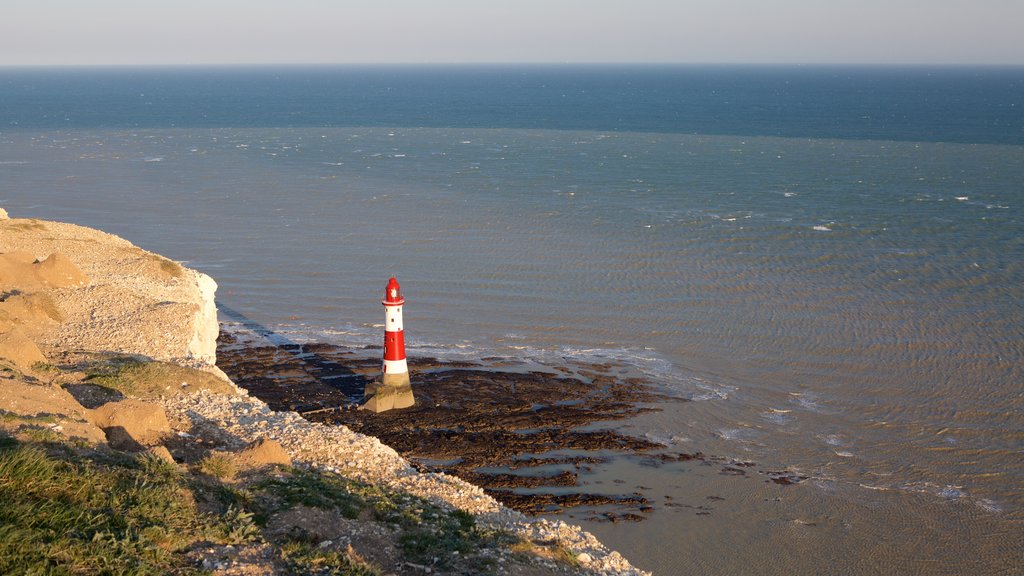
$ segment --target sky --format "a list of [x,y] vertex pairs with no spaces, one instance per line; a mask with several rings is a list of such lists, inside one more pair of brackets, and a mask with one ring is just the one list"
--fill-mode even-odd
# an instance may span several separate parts
[[172,65],[323,63],[634,63],[977,64],[1024,65],[1024,0],[326,0],[0,0],[0,65]]

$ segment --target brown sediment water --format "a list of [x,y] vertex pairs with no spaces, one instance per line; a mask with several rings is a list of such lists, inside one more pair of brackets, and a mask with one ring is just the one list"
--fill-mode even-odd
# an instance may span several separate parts
[[232,333],[221,333],[218,364],[232,379],[277,410],[295,410],[311,421],[339,425],[382,439],[421,470],[454,474],[481,487],[505,505],[528,514],[559,518],[582,526],[613,548],[627,550],[636,565],[663,575],[705,570],[716,573],[824,573],[834,568],[845,574],[913,574],[1006,573],[1024,553],[1018,522],[959,500],[941,500],[923,490],[878,490],[818,474],[775,468],[752,460],[679,450],[636,433],[635,422],[664,417],[679,418],[693,403],[662,392],[655,383],[614,362],[584,363],[568,359],[560,366],[538,366],[496,357],[473,362],[418,358],[409,360],[417,402],[415,407],[376,414],[357,409],[364,386],[380,373],[379,348],[353,348],[321,343],[304,344],[236,341]]
[[380,373],[380,360],[370,355],[376,348],[353,349],[329,344],[239,344],[231,333],[221,333],[218,365],[236,382],[277,410],[297,411],[310,421],[341,425],[378,438],[411,461],[420,470],[453,474],[477,485],[509,507],[533,515],[560,513],[571,509],[593,522],[641,521],[659,510],[680,506],[670,498],[657,497],[649,486],[611,482],[611,492],[594,477],[594,469],[622,459],[631,459],[644,468],[655,468],[682,463],[712,467],[722,476],[765,477],[765,481],[788,486],[808,479],[786,470],[759,470],[756,463],[696,453],[680,453],[642,436],[627,433],[615,423],[689,401],[659,392],[654,383],[633,373],[630,367],[612,362],[592,363],[567,362],[564,366],[539,369],[495,357],[472,362],[419,358],[410,361],[417,402],[412,408],[375,413],[358,409],[365,385]]
[[[295,340],[342,344],[377,361],[359,346],[380,341],[378,291],[388,272],[408,279],[410,357],[464,358],[483,370],[510,368],[479,359],[500,354],[569,369],[575,360],[632,359],[653,379],[693,401],[651,404],[660,410],[595,425],[672,446],[667,451],[725,456],[727,462],[665,462],[626,451],[590,453],[589,469],[554,462],[530,468],[484,467],[483,474],[576,475],[576,486],[493,488],[500,490],[644,495],[655,509],[644,522],[588,528],[645,568],[668,574],[698,570],[707,573],[1010,573],[1021,562],[1024,509],[1022,350],[1021,186],[1024,164],[1020,146],[884,141],[493,129],[254,129],[10,132],[0,145],[9,190],[6,207],[16,213],[87,222],[205,270],[219,282],[218,301]],[[760,471],[789,471],[797,484],[778,484]],[[758,463],[744,475],[723,469],[734,460]],[[559,512],[589,523],[589,508],[581,506]],[[272,381],[303,387],[282,371]],[[305,388],[332,401],[330,388]]]
[[[647,381],[618,374],[624,369],[609,364],[588,366],[583,372],[526,370],[478,363],[417,359],[410,362],[417,402],[412,408],[376,413],[356,409],[365,386],[379,371],[380,362],[365,351],[324,344],[272,346],[232,346],[233,336],[224,333],[218,365],[237,383],[278,410],[295,410],[311,421],[345,425],[356,431],[378,437],[423,470],[455,474],[482,487],[510,507],[534,514],[581,506],[617,508],[618,512],[603,510],[604,518],[633,517],[639,510],[650,511],[649,500],[638,492],[610,495],[589,493],[578,485],[578,473],[620,454],[643,454],[663,449],[663,445],[616,431],[609,423],[649,411],[654,402],[683,401],[658,394]],[[558,493],[542,491],[522,492],[521,488],[558,488]]]

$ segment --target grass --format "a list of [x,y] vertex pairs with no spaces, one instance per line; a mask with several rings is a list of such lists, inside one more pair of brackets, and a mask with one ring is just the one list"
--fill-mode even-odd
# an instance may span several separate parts
[[19,423],[46,424],[52,424],[57,422],[57,419],[53,416],[48,414],[28,415],[22,415],[0,410],[0,423],[10,423],[14,422]]
[[[297,505],[333,510],[346,518],[369,518],[398,527],[398,545],[405,558],[413,562],[444,567],[459,558],[487,547],[508,546],[519,539],[508,532],[483,528],[477,525],[474,516],[460,510],[446,510],[424,499],[379,486],[358,482],[330,472],[292,469],[285,475],[267,478],[251,486],[254,493],[273,496],[262,500],[271,503],[272,509],[262,511],[261,517]],[[479,572],[489,568],[490,559],[475,558],[473,569]]]
[[46,226],[38,220],[34,219],[31,219],[26,222],[9,222],[5,225],[9,228],[28,231],[37,230],[47,230]]
[[349,547],[346,551],[323,549],[313,543],[299,539],[291,539],[281,544],[280,548],[282,557],[292,572],[296,574],[324,576],[379,576],[383,574],[364,560]]
[[133,455],[107,450],[77,450],[40,428],[38,437],[21,435],[22,441],[0,434],[0,566],[0,574],[200,574],[193,552],[209,545],[267,543],[274,548],[276,557],[292,574],[378,576],[382,573],[351,549],[322,544],[316,535],[301,530],[264,534],[263,528],[273,516],[299,506],[323,509],[344,518],[377,522],[388,527],[386,538],[405,561],[461,573],[490,574],[500,570],[493,555],[481,554],[485,549],[509,549],[519,561],[530,563],[530,557],[552,560],[572,566],[579,565],[571,553],[556,546],[541,548],[506,531],[478,526],[474,517],[466,512],[444,508],[398,490],[353,480],[332,472],[289,468],[272,473],[236,474],[231,457],[214,452],[188,469],[149,454]]
[[342,477],[316,473],[312,471],[294,469],[284,475],[265,478],[255,483],[252,487],[253,491],[271,497],[268,501],[270,509],[264,512],[270,512],[290,508],[296,505],[303,505],[307,507],[336,510],[345,518],[354,519],[368,506],[366,499],[360,495],[360,484]]
[[106,458],[48,452],[38,445],[20,443],[7,438],[0,442],[0,527],[0,574],[141,574],[194,573],[183,562],[183,550],[199,542],[242,544],[259,533],[248,514],[238,511],[219,516],[199,512],[186,481],[175,466],[154,457],[130,458]]
[[184,268],[179,264],[173,261],[158,255],[150,253],[144,253],[144,257],[148,260],[156,263],[160,272],[167,277],[172,278],[180,278],[184,273]]
[[37,362],[32,365],[32,370],[38,373],[53,374],[57,374],[61,372],[60,368],[50,363],[46,362]]
[[198,471],[223,481],[229,481],[233,480],[238,472],[237,466],[235,462],[230,456],[220,453],[212,453],[201,460],[197,465]]
[[[126,396],[145,398],[172,395],[185,389],[189,391],[206,390],[218,393],[235,394],[236,390],[228,383],[207,372],[166,362],[140,360],[129,357],[117,357],[94,363],[86,369],[86,382],[116,391]],[[183,387],[181,383],[187,383],[188,387]]]
[[540,557],[575,568],[580,566],[581,564],[577,556],[564,546],[558,543],[545,544],[532,542],[525,539],[521,539],[517,542],[513,543],[510,547],[511,551],[526,558],[531,557]]

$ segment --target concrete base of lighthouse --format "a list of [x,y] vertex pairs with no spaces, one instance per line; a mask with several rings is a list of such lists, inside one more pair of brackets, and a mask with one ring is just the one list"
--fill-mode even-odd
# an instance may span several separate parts
[[364,395],[367,399],[359,408],[377,413],[393,409],[399,409],[411,407],[415,402],[408,372],[404,372],[396,374],[384,374],[381,381],[375,381],[366,385]]

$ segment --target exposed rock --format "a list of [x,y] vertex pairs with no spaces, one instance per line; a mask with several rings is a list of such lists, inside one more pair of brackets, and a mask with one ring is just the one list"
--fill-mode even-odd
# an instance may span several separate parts
[[14,263],[31,265],[37,261],[36,257],[32,252],[21,250],[13,250],[4,253],[1,255],[4,259]]
[[135,440],[127,430],[122,426],[108,426],[103,429],[107,443],[112,449],[128,452],[143,452],[147,450],[147,447]]
[[80,418],[85,416],[84,410],[68,392],[58,387],[45,385],[34,385],[16,381],[5,381],[0,384],[0,410],[5,412],[22,416],[56,415]]
[[47,330],[52,329],[62,320],[63,316],[50,295],[44,292],[36,293],[17,293],[0,300],[0,331],[5,327],[18,326],[29,336],[43,333]]
[[134,448],[130,440],[141,446],[151,446],[157,444],[162,438],[170,433],[171,429],[164,410],[161,406],[135,399],[127,399],[117,402],[112,402],[99,407],[91,412],[92,422],[104,430],[111,445],[118,444],[129,449]]
[[281,444],[275,440],[263,438],[252,442],[241,451],[236,454],[234,458],[237,464],[246,468],[256,468],[267,465],[275,465],[292,466],[292,460]]
[[[244,395],[228,396],[199,391],[195,393],[160,398],[169,415],[184,430],[201,431],[225,446],[236,450],[253,441],[267,437],[278,439],[293,456],[296,466],[335,472],[353,479],[382,485],[424,498],[442,507],[460,509],[474,515],[481,525],[508,530],[529,541],[558,543],[576,556],[585,552],[592,561],[582,566],[585,570],[607,575],[636,576],[648,574],[637,569],[616,552],[610,551],[592,535],[578,527],[559,521],[532,519],[503,506],[481,489],[456,477],[440,473],[419,473],[403,458],[376,438],[357,433],[342,425],[325,425],[310,422],[294,412],[271,410],[263,401]],[[277,527],[284,528],[287,522],[282,519]]]
[[[419,474],[402,456],[376,438],[353,432],[345,426],[312,423],[293,412],[273,411],[264,403],[243,393],[219,393],[199,385],[193,377],[154,382],[150,378],[160,366],[144,360],[159,360],[219,372],[213,364],[217,331],[213,280],[106,233],[68,224],[18,219],[0,220],[0,297],[44,293],[50,296],[61,321],[47,313],[54,323],[39,322],[38,346],[63,367],[80,365],[66,355],[96,353],[128,356],[140,360],[139,370],[163,407],[134,398],[109,402],[87,411],[65,391],[54,387],[11,388],[12,383],[27,387],[30,380],[12,370],[0,370],[0,398],[24,411],[31,427],[45,427],[65,434],[79,426],[125,450],[147,450],[165,460],[171,454],[161,439],[174,451],[189,447],[197,457],[221,447],[255,463],[288,462],[290,453],[297,467],[329,471],[426,499],[446,509],[460,509],[474,515],[481,526],[510,530],[525,540],[557,543],[579,559],[591,559],[581,569],[620,575],[643,574],[579,527],[530,519],[501,505],[478,487],[443,473]],[[314,533],[317,537],[332,536],[317,545],[334,550],[352,549],[374,561],[373,552],[388,548],[381,561],[400,555],[391,545],[395,531],[387,525],[367,519],[350,520],[312,510],[309,515],[278,518],[276,528]],[[96,378],[86,381],[84,372],[73,385],[90,392],[79,396],[95,400],[97,390],[130,396],[139,385],[132,370],[111,370],[109,387]],[[220,552],[232,548],[232,558],[243,558],[233,547],[223,546],[200,558],[202,567],[223,574],[241,574],[244,564],[220,558]],[[272,568],[274,550],[252,546],[253,562]],[[565,567],[536,565],[538,572],[513,572],[518,575],[563,572]],[[398,570],[402,573],[430,568],[405,562]],[[25,301],[19,303],[19,314],[36,309]],[[168,416],[175,422],[177,436],[171,437]],[[2,323],[15,324],[10,313]]]
[[0,358],[8,360],[21,370],[26,371],[32,370],[35,365],[48,362],[46,358],[33,341],[28,338],[21,330],[14,328],[0,333]]
[[344,525],[345,518],[339,515],[337,511],[311,507],[299,504],[271,516],[267,523],[267,529],[270,534],[277,535],[300,534],[305,538],[315,541],[336,540],[340,537],[353,531],[350,527]]
[[217,338],[219,334],[219,327],[217,309],[215,303],[216,282],[209,276],[205,274],[194,272],[194,276],[200,299],[200,307],[193,320],[193,333],[188,345],[187,357],[196,359],[205,364],[215,365],[216,359]]
[[326,510],[299,505],[276,514],[268,520],[267,529],[269,533],[278,537],[296,538],[319,543],[321,548],[336,549],[346,549],[373,565],[385,566],[401,555],[398,550],[396,532],[381,523],[366,519],[362,520],[347,519],[335,510]]
[[27,290],[34,290],[39,288],[39,282],[35,275],[32,265],[34,257],[28,262],[24,262],[24,252],[17,252],[0,254],[0,292]]
[[0,412],[14,415],[23,419],[13,418],[8,424],[8,428],[16,428],[23,424],[33,424],[36,420],[40,422],[49,421],[50,428],[70,438],[81,438],[94,443],[104,442],[105,438],[103,431],[86,420],[86,412],[67,391],[53,386],[33,385],[18,381],[2,380],[0,384]]
[[1,208],[0,209],[0,220],[5,220],[9,219],[8,213],[7,213],[5,209]]
[[73,262],[59,252],[53,252],[42,261],[38,261],[27,252],[22,250],[0,254],[0,289],[34,291],[43,288],[61,288],[73,286],[82,286],[88,284],[89,279]]
[[161,445],[149,447],[148,452],[153,455],[169,463],[175,463],[175,462],[169,450],[165,447]]
[[80,286],[88,284],[89,279],[73,262],[60,252],[54,252],[45,259],[33,265],[36,275],[44,285],[55,287],[61,287]]
[[[204,369],[227,380],[214,365],[216,340],[218,330],[214,300],[215,282],[207,276],[137,247],[124,239],[92,229],[65,223],[20,219],[0,220],[0,296],[16,290],[25,293],[47,291],[63,318],[62,322],[44,328],[34,339],[41,349],[102,351],[136,355],[152,359],[176,362]],[[91,280],[87,285],[81,283],[84,277]],[[42,262],[34,263],[39,258],[47,256]]]

